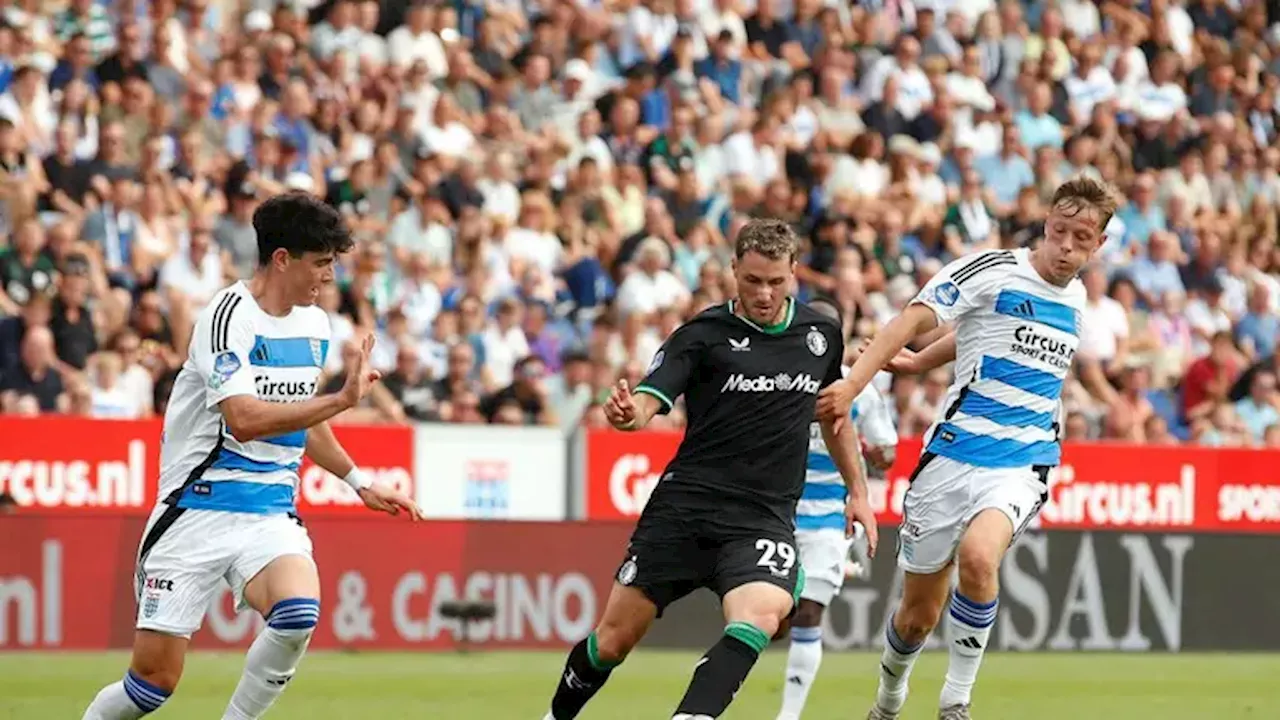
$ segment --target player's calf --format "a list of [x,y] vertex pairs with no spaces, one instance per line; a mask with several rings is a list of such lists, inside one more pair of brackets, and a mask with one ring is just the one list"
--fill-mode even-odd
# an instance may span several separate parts
[[130,667],[122,679],[102,688],[84,714],[84,720],[134,720],[159,709],[175,690],[181,676],[187,639],[148,630],[140,630],[135,635],[134,649]]
[[591,634],[571,649],[562,672],[547,720],[573,720],[585,705],[603,686],[612,672],[641,640],[657,613],[657,607],[637,588],[615,585],[599,625]]
[[822,661],[822,622],[825,605],[802,597],[791,621],[791,637],[784,679],[783,697],[779,720],[794,720],[800,717],[813,682],[816,677]]
[[950,575],[949,565],[929,574],[905,573],[903,596],[892,620],[886,628],[885,646],[881,659],[876,705],[882,717],[895,717],[905,703],[908,694],[910,673],[929,635],[936,626],[947,599]]
[[318,599],[306,597],[298,597],[279,600],[266,615],[267,625],[254,641],[247,654],[244,672],[224,715],[224,720],[254,720],[263,716],[280,695],[293,677],[318,623],[320,607]]
[[957,550],[959,585],[952,594],[948,616],[950,641],[948,669],[940,697],[940,707],[945,708],[968,705],[997,612],[998,578],[1000,561],[1013,535],[1013,526],[1009,517],[1001,510],[989,509],[978,514],[969,525]]
[[764,582],[751,582],[733,589],[724,596],[723,604],[727,625],[720,641],[709,650],[696,665],[692,680],[676,711],[676,716],[717,718],[723,713],[785,617],[789,615],[794,601],[790,593],[778,586]]

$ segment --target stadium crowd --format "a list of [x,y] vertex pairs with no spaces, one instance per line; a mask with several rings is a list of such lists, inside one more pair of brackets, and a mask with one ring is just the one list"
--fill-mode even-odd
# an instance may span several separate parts
[[[374,328],[383,383],[348,420],[575,425],[604,422],[597,405],[619,375],[637,383],[664,337],[688,315],[733,295],[732,239],[750,216],[784,217],[804,238],[797,293],[833,295],[844,309],[850,338],[865,337],[890,318],[948,260],[983,248],[1024,246],[1039,239],[1046,200],[1060,182],[1081,172],[1107,179],[1124,198],[1098,265],[1087,270],[1080,366],[1106,374],[1105,384],[1070,384],[1065,436],[1176,444],[1280,446],[1280,248],[1280,2],[1248,0],[853,0],[303,0],[277,4],[272,0],[0,0],[0,412],[132,417],[162,412],[196,313],[220,286],[253,273],[257,258],[251,216],[261,198],[289,189],[317,193],[345,214],[359,241],[320,300],[334,326],[327,390],[340,386],[356,329]],[[950,376],[942,370],[885,383],[903,434],[919,434],[932,420]]]

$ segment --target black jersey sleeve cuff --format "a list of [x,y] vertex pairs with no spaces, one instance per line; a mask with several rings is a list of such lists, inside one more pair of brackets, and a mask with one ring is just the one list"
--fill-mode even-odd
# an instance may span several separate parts
[[657,399],[662,403],[663,407],[661,412],[664,414],[670,411],[674,405],[674,401],[664,393],[651,385],[641,384],[636,387],[635,392],[647,394]]

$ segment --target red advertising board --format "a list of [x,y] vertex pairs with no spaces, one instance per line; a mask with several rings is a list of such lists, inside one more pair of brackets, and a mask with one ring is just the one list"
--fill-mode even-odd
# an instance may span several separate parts
[[[312,646],[318,648],[447,649],[456,645],[455,623],[440,612],[447,601],[481,599],[494,603],[496,617],[475,626],[469,640],[495,647],[562,647],[587,635],[599,617],[630,529],[625,523],[413,522],[369,515],[364,518],[320,517],[308,523],[321,576],[323,616]],[[0,552],[0,650],[117,648],[130,646],[136,603],[133,589],[134,561],[145,518],[99,514],[88,516],[19,513],[0,517],[0,531],[6,539]],[[261,626],[261,619],[253,612],[234,614],[229,591],[224,590],[194,639],[197,648],[212,649],[247,645]]]
[[[1186,529],[1227,532],[1280,532],[1280,452],[1263,450],[1141,446],[1097,443],[1065,445],[1062,466],[1050,474],[1049,500],[1038,518],[1040,527],[1067,529]],[[680,433],[646,431],[629,433],[595,429],[588,434],[586,506],[589,519],[636,518],[678,446]],[[896,524],[901,520],[902,499],[921,448],[918,439],[900,442],[897,461],[884,480],[871,482],[871,500],[881,523]]]
[[[0,492],[9,492],[24,509],[57,512],[147,514],[154,503],[157,493],[161,423],[158,419],[139,421],[98,420],[61,416],[44,416],[36,418],[0,417]],[[335,434],[358,464],[377,478],[393,483],[413,495],[413,430],[402,426],[335,426]],[[361,506],[352,491],[338,479],[305,460],[300,468],[299,511],[305,515],[351,512]]]
[[[448,650],[460,644],[455,621],[445,617],[446,604],[459,599],[490,601],[495,616],[472,626],[468,641],[484,648],[563,648],[585,637],[600,617],[631,526],[627,522],[408,521],[370,516],[365,518],[321,517],[308,524],[320,573],[322,610],[313,649]],[[1263,621],[1277,590],[1274,573],[1239,573],[1241,567],[1265,567],[1274,554],[1274,538],[1259,535],[1182,532],[1099,532],[1052,531],[1028,533],[1004,560],[1000,617],[988,645],[1004,650],[1201,650],[1268,650],[1280,643],[1280,626]],[[130,646],[135,616],[134,558],[144,518],[97,513],[82,516],[20,513],[0,516],[0,652],[36,650],[98,650]],[[876,648],[903,582],[891,552],[880,552],[870,565],[870,577],[849,581],[825,617],[824,640],[830,649]],[[670,606],[645,639],[645,647],[706,648],[723,632],[722,610],[709,591]],[[251,610],[235,615],[225,587],[193,640],[196,650],[244,648],[261,628],[261,618]],[[892,549],[897,530],[887,527],[881,541]]]

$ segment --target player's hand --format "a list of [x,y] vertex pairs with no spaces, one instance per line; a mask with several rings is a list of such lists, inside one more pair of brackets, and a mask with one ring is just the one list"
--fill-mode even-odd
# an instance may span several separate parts
[[414,521],[424,519],[424,515],[418,505],[405,494],[387,483],[379,481],[375,481],[367,488],[357,491],[360,498],[369,509],[387,513],[391,515],[398,515],[403,511]]
[[626,379],[620,379],[617,384],[612,390],[608,399],[604,405],[604,412],[611,425],[618,429],[625,430],[634,429],[634,424],[637,418],[636,407]]
[[370,363],[370,355],[375,343],[375,338],[371,332],[362,339],[358,355],[354,361],[350,363],[347,369],[345,382],[341,392],[344,399],[349,407],[355,407],[371,389],[372,385],[381,378],[381,373],[373,368]]
[[874,557],[878,544],[878,526],[874,513],[868,501],[856,501],[851,498],[846,503],[845,511],[846,529],[846,537],[850,539],[855,538],[855,523],[862,525],[866,534],[868,553],[868,557]]
[[821,391],[818,398],[816,412],[818,419],[831,422],[833,431],[838,434],[842,430],[844,423],[848,420],[854,398],[856,394],[852,385],[847,379],[831,384]]

